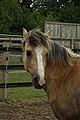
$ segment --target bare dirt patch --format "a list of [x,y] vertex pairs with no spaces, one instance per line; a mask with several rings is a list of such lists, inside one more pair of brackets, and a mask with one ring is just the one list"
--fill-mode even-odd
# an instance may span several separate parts
[[54,115],[53,112],[50,107],[47,101],[43,100],[37,100],[39,101],[33,100],[32,101],[26,100],[19,100],[11,101],[13,100],[9,101],[11,100],[4,102],[0,102],[0,120],[57,120]]

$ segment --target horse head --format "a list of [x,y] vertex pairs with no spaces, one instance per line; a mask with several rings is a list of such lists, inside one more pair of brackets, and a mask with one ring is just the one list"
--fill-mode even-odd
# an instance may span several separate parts
[[36,89],[40,89],[44,87],[46,83],[46,79],[45,72],[46,62],[48,57],[49,51],[48,36],[49,36],[51,31],[50,29],[47,33],[43,33],[39,30],[33,30],[28,33],[26,29],[24,27],[23,30],[23,41],[24,57],[24,66],[25,70],[31,74],[33,84]]

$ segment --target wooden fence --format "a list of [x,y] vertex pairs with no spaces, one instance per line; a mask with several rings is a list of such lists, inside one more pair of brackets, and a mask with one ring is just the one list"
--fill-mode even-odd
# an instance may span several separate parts
[[[3,100],[7,98],[7,88],[18,87],[27,87],[32,86],[32,82],[12,83],[8,83],[8,70],[16,70],[20,69],[23,70],[24,68],[24,66],[22,65],[8,65],[9,62],[14,62],[12,61],[17,62],[22,62],[23,60],[23,52],[21,46],[22,42],[22,38],[23,39],[21,35],[7,35],[1,34],[0,37],[0,54],[1,52],[0,56],[0,60],[2,64],[0,66],[0,70],[2,70],[2,75],[0,87],[1,89],[1,99]],[[15,52],[17,53],[17,54],[17,55],[12,54],[10,53]],[[18,55],[19,54],[20,54],[22,55]]]
[[[32,86],[32,82],[20,83],[8,83],[8,70],[15,70],[22,69],[23,71],[24,67],[23,65],[8,65],[8,64],[11,60],[12,62],[15,61],[15,63],[17,58],[17,62],[23,61],[23,52],[21,46],[23,37],[20,35],[8,35],[0,34],[0,60],[2,63],[2,65],[0,65],[0,70],[2,70],[2,77],[0,86],[1,90],[1,98],[2,100],[7,98],[7,88],[18,87],[25,87]],[[67,46],[74,50],[74,52],[78,52],[80,51],[79,47],[77,47],[74,49],[75,40],[77,42],[78,42],[79,45],[79,38],[74,39],[72,38],[68,39],[64,38],[51,38],[51,39],[62,43],[64,40],[66,44],[69,40],[70,42],[68,45],[70,46]],[[13,54],[12,56],[11,52],[16,52],[21,53],[21,55],[19,54],[15,55]],[[45,29],[46,32],[48,30],[48,27],[47,30],[46,31],[46,26]]]

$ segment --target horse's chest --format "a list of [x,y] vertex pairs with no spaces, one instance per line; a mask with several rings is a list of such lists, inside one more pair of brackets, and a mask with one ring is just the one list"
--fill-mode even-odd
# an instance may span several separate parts
[[52,108],[54,112],[56,117],[60,120],[80,120],[80,116],[79,113],[80,111],[78,106],[75,105],[77,104],[70,101],[72,100],[68,101],[66,100],[68,99],[64,100],[62,98],[62,102],[61,100],[58,99],[60,98],[50,101],[51,108]]
[[51,90],[51,88],[49,92],[49,88],[47,91],[47,94],[49,101],[50,104],[52,109],[53,109],[54,112],[56,117],[60,120],[80,120],[80,114],[79,116],[80,110],[80,105],[79,98],[77,98],[69,92],[63,92],[65,91],[62,92],[58,91],[57,93],[57,89]]

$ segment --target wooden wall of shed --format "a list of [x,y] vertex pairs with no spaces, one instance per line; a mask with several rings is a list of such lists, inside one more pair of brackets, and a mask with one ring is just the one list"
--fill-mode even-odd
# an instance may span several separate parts
[[74,48],[80,47],[80,24],[65,23],[55,22],[47,22],[45,23],[45,27],[44,31],[46,32],[51,29],[52,29],[52,31],[49,37],[50,39],[54,40],[58,43],[65,46],[70,48],[70,41],[71,39],[75,39],[74,46]]

